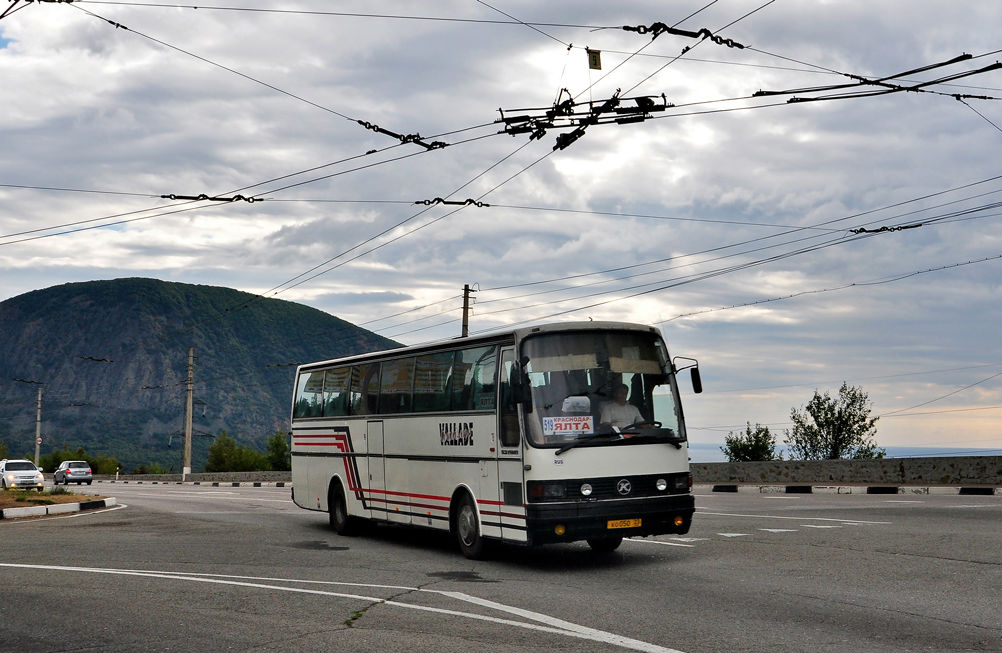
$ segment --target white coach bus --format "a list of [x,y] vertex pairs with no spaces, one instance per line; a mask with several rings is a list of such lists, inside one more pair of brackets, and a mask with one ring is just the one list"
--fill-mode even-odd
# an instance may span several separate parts
[[[467,558],[481,557],[486,539],[529,545],[586,540],[595,551],[612,551],[626,537],[688,532],[694,510],[685,426],[676,381],[678,371],[657,328],[615,322],[580,322],[537,326],[302,365],[298,368],[292,410],[292,473],[294,502],[304,509],[328,512],[331,525],[339,534],[348,535],[364,520],[408,524],[451,531]],[[694,391],[701,391],[696,361],[689,360]]]

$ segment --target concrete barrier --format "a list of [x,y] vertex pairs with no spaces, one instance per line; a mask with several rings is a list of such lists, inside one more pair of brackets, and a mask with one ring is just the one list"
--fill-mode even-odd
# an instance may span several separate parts
[[791,461],[717,463],[691,463],[694,484],[718,486],[721,491],[736,491],[737,485],[780,486],[798,489],[815,486],[868,486],[886,492],[909,486],[938,487],[951,486],[983,491],[1002,487],[1002,456],[972,456],[966,457],[910,458],[867,460]]
[[[972,493],[992,493],[993,489],[1002,488],[1002,456],[972,456],[966,457],[910,458],[867,460],[787,461],[728,463],[691,463],[694,484],[715,486],[720,491],[737,491],[738,485],[781,486],[788,490],[806,492],[815,487],[862,487],[887,488],[881,491],[891,492],[892,488],[911,487],[959,487]],[[187,476],[185,483],[224,485],[268,485],[291,486],[291,472],[229,472],[225,473],[195,473]],[[120,475],[116,482],[181,484],[181,474]],[[95,481],[103,483],[116,481],[115,476],[95,476]]]

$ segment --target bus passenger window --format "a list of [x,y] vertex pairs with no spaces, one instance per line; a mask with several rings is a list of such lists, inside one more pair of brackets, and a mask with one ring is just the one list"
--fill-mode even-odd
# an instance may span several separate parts
[[497,346],[488,346],[457,351],[454,372],[452,410],[494,410],[496,402]]
[[324,417],[343,416],[348,415],[348,385],[350,369],[346,367],[326,371],[323,389],[323,413]]
[[380,368],[378,363],[370,363],[352,367],[350,391],[351,415],[361,415],[376,414],[378,406],[377,404],[379,391],[379,372]]
[[414,358],[408,358],[384,362],[382,369],[382,378],[379,397],[379,413],[384,414],[406,413],[411,411],[411,401],[414,378]]
[[413,411],[418,412],[433,412],[448,411],[450,398],[449,391],[449,385],[453,362],[454,352],[421,355],[416,358],[413,403]]
[[321,416],[322,410],[321,394],[323,386],[324,371],[319,371],[301,374],[298,380],[296,398],[294,409],[294,417],[300,418]]

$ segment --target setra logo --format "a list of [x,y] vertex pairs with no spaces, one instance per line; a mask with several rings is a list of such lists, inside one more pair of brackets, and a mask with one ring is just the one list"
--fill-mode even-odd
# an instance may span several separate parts
[[630,481],[627,479],[620,479],[617,484],[617,492],[621,495],[625,496],[630,494],[632,487]]

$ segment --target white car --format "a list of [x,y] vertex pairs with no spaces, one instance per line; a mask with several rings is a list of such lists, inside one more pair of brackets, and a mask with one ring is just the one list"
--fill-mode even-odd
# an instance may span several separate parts
[[0,489],[18,488],[44,490],[44,478],[42,472],[32,461],[24,459],[0,460]]

